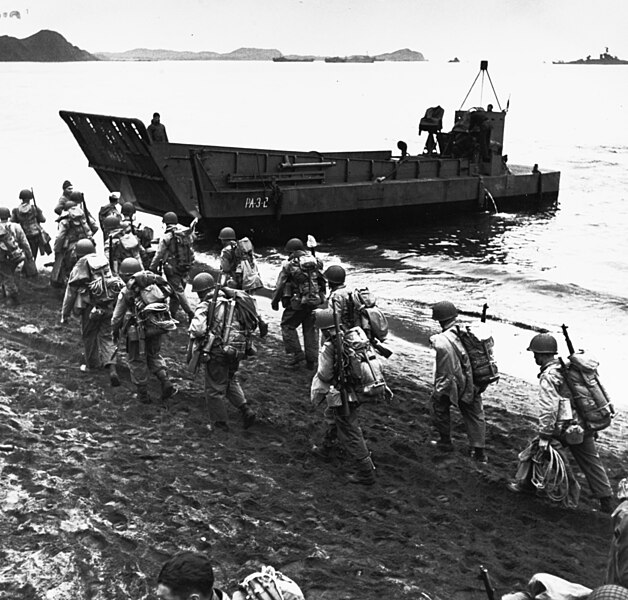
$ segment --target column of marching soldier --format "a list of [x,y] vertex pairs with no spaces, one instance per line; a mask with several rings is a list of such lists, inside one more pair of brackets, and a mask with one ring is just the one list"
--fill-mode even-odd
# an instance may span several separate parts
[[[164,214],[165,231],[153,256],[150,251],[154,231],[135,222],[135,207],[114,192],[97,214],[104,241],[104,253],[97,253],[94,238],[98,225],[87,209],[83,195],[66,180],[56,208],[58,231],[52,250],[42,224],[45,220],[30,189],[19,192],[21,204],[13,211],[0,207],[0,280],[8,306],[19,302],[14,270],[23,261],[26,274],[38,251],[55,254],[50,284],[65,289],[60,321],[65,324],[72,314],[79,317],[86,358],[81,370],[108,368],[112,386],[121,385],[116,366],[120,347],[126,351],[130,375],[140,403],[149,403],[148,372],[160,380],[162,401],[170,398],[179,391],[169,378],[161,352],[162,336],[177,327],[176,315],[181,308],[188,318],[189,343],[187,359],[191,372],[203,371],[210,431],[229,431],[227,401],[240,411],[244,428],[250,428],[257,418],[247,401],[237,376],[239,363],[257,353],[251,337],[256,328],[263,339],[269,328],[258,312],[253,294],[262,287],[250,239],[239,239],[231,227],[221,229],[220,280],[207,272],[198,273],[190,283],[200,302],[193,310],[184,291],[194,259],[194,228],[181,226],[175,213]],[[311,400],[316,406],[325,403],[326,428],[322,441],[311,449],[318,456],[328,461],[341,449],[356,465],[355,472],[348,474],[348,481],[368,485],[375,483],[375,467],[358,421],[358,408],[363,402],[393,397],[381,374],[381,354],[387,357],[372,330],[360,295],[345,286],[345,268],[335,264],[324,270],[320,258],[297,237],[285,244],[287,259],[283,263],[271,299],[272,310],[282,308],[281,331],[289,366],[312,371]],[[443,330],[430,339],[436,354],[434,389],[431,398],[432,420],[437,436],[431,443],[440,451],[452,451],[450,407],[458,407],[468,436],[470,456],[480,465],[489,462],[485,450],[486,426],[481,391],[474,381],[468,353],[460,338],[457,307],[445,300],[432,306],[432,317]],[[603,512],[613,512],[612,490],[597,450],[593,433],[587,431],[576,444],[564,441],[565,424],[575,422],[557,355],[557,341],[551,334],[537,334],[528,347],[540,369],[539,450],[553,446],[562,456],[568,447],[585,476]],[[515,493],[534,491],[529,480],[518,480],[508,486]],[[297,333],[302,330],[303,348]]]

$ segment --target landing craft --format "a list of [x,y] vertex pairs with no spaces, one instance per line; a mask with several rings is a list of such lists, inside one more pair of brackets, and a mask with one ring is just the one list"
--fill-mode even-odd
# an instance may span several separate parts
[[[67,124],[89,161],[109,190],[120,190],[125,199],[135,202],[142,210],[159,215],[172,210],[184,221],[199,218],[212,239],[224,225],[234,227],[243,235],[254,234],[256,241],[274,241],[315,230],[318,225],[326,232],[333,230],[363,230],[373,226],[420,224],[428,215],[522,208],[533,210],[557,202],[560,172],[535,167],[510,165],[502,150],[507,109],[502,109],[487,71],[488,61],[482,61],[479,72],[456,115],[451,132],[442,132],[443,108],[431,107],[419,124],[419,133],[428,132],[424,153],[416,156],[409,155],[404,141],[397,143],[402,155],[393,156],[391,151],[309,152],[243,148],[175,143],[152,143],[142,122],[138,119],[60,111],[60,115]],[[480,75],[490,81],[497,107],[462,109]]]

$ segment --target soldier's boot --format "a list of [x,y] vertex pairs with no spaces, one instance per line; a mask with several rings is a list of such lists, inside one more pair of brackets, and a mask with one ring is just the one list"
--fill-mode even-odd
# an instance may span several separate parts
[[112,387],[116,387],[120,386],[120,379],[118,374],[116,365],[114,364],[110,364],[109,367],[109,372],[110,384]]
[[358,462],[358,471],[354,474],[349,474],[347,477],[347,481],[351,483],[370,486],[376,483],[375,474],[375,467],[370,454],[366,457]]
[[170,380],[165,369],[161,369],[155,373],[161,384],[161,399],[166,400],[170,398],[178,392],[178,388]]
[[268,333],[269,328],[268,323],[264,321],[261,317],[258,318],[259,336],[261,338],[265,338]]
[[303,351],[299,351],[301,352],[293,353],[291,357],[291,358],[288,363],[289,366],[296,366],[300,364],[305,359],[305,355]]
[[442,451],[447,452],[453,451],[454,447],[453,446],[452,440],[449,434],[440,433],[438,438],[432,440],[429,442],[437,448],[437,449]]
[[337,439],[337,431],[335,426],[328,428],[325,432],[322,442],[319,444],[314,444],[311,449],[312,453],[326,462],[330,462],[332,459],[334,445]]
[[249,405],[245,403],[239,407],[240,412],[242,413],[243,425],[245,429],[249,428],[255,423],[256,419],[256,415]]
[[145,385],[141,386],[137,385],[137,391],[136,396],[139,402],[143,404],[150,404],[152,401],[148,393],[147,387]]

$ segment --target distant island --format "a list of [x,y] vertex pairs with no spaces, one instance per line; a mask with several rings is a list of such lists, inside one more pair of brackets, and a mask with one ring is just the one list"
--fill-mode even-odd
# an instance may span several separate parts
[[61,62],[84,61],[98,61],[97,57],[71,44],[59,33],[48,30],[42,30],[32,36],[22,39],[6,36],[0,36],[0,62]]
[[[306,62],[321,61],[331,57],[325,56],[301,55],[292,54],[286,55],[276,49],[242,48],[228,53],[219,53],[208,51],[200,52],[178,51],[159,49],[140,48],[117,53],[109,52],[99,52],[95,54],[100,60],[119,61],[151,61],[174,60],[237,60],[287,62]],[[401,49],[394,52],[370,56],[375,61],[426,61],[422,53],[407,49]],[[350,59],[342,61],[338,60],[330,62],[353,62],[349,56],[345,58]]]
[[421,53],[406,48],[389,53],[374,55],[354,55],[343,57],[284,54],[276,49],[240,48],[228,53],[220,53],[209,51],[197,52],[139,48],[122,52],[104,52],[90,53],[71,44],[59,33],[48,30],[43,30],[31,36],[23,39],[0,35],[0,62],[13,62],[17,61],[38,62],[103,61],[126,61],[227,60],[290,62],[312,62],[316,60],[331,62],[417,61],[426,61]]

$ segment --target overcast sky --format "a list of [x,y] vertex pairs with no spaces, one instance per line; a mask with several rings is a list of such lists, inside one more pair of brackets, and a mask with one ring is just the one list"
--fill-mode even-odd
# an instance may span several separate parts
[[[599,54],[607,45],[612,54],[628,59],[628,0],[152,0],[0,0],[0,34],[23,38],[45,28],[57,31],[73,44],[90,52],[127,50],[141,47],[180,50],[229,52],[241,47],[273,48],[285,53],[328,55],[375,54],[408,48],[422,52],[428,60],[442,60],[458,56],[462,59],[493,56],[498,52],[507,57],[541,60],[570,59]],[[6,18],[2,13],[19,9],[22,19]]]

